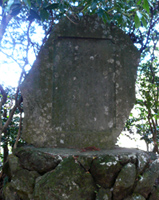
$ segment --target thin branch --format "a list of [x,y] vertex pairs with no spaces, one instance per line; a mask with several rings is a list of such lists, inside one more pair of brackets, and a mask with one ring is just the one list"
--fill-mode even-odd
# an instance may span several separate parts
[[16,149],[17,147],[18,142],[20,138],[22,126],[22,112],[20,112],[20,118],[19,125],[18,134],[13,148]]
[[50,33],[52,30],[52,29],[54,22],[54,18],[52,10],[50,11],[51,13],[51,18],[52,16],[51,21],[51,23],[49,28],[45,35],[45,36],[42,42],[42,45],[44,45],[47,39],[47,37]]
[[2,132],[4,132],[8,127],[11,122],[12,119],[15,112],[17,108],[20,104],[22,102],[22,98],[20,98],[16,103],[12,109],[11,111],[8,119],[2,128]]
[[67,19],[73,23],[73,24],[77,25],[79,23],[77,23],[72,20],[71,19],[66,13],[66,15]]
[[1,53],[3,53],[5,55],[9,58],[10,58],[19,65],[19,66],[21,69],[21,65],[17,62],[17,60],[12,57],[14,56],[9,55],[6,53],[1,49],[0,48]]
[[148,42],[149,42],[150,34],[153,28],[158,21],[159,23],[159,16],[153,23],[153,14],[150,21],[150,26],[147,33],[147,38],[145,43],[143,47],[141,47],[140,52],[141,52],[145,49],[146,49]]
[[13,16],[9,14],[8,15],[4,15],[1,22],[0,27],[0,45],[2,40],[2,39],[8,25]]
[[154,44],[153,49],[153,53],[150,55],[152,55],[150,64],[149,65],[150,70],[153,78],[151,82],[153,85],[155,81],[155,73],[153,69],[153,62],[155,58],[155,53],[154,52],[156,48],[157,42],[159,41],[154,42],[154,41],[153,39]]
[[1,84],[0,86],[0,90],[2,95],[2,100],[0,102],[0,144],[1,142],[1,136],[3,131],[3,127],[1,114],[2,106],[6,103],[7,99],[7,94],[3,88]]
[[142,49],[144,45],[143,42],[144,41],[143,36],[140,30],[139,31],[139,32],[141,40],[141,47]]
[[28,56],[29,46],[31,42],[30,36],[29,33],[30,28],[33,21],[30,21],[29,24],[27,31],[27,40],[28,42],[26,52],[26,57],[27,59],[25,63],[26,64],[30,63],[28,61]]
[[18,106],[19,108],[19,106],[23,100],[21,96],[18,101],[19,87],[22,80],[23,76],[25,73],[24,69],[23,69],[20,76],[18,83],[18,85],[15,95],[15,104],[10,113],[9,117],[6,122],[2,128],[2,132],[4,132],[8,127],[11,122],[12,119],[15,112],[17,108]]
[[157,136],[156,124],[155,123],[152,116],[151,111],[147,106],[146,106],[148,110],[148,120],[150,127],[153,138],[154,147],[154,151],[157,152],[158,152]]
[[0,109],[1,111],[2,105],[4,105],[6,103],[7,99],[7,95],[1,84],[0,85],[0,90],[2,95],[2,99],[0,103]]
[[150,120],[150,112],[148,115],[148,120],[150,127],[152,135],[153,135],[153,129],[152,124]]

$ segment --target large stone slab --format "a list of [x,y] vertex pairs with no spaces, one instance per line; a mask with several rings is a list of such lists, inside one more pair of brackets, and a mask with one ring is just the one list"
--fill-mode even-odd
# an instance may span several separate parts
[[100,19],[95,16],[84,16],[76,25],[67,19],[62,19],[54,28],[46,44],[41,50],[29,74],[22,85],[21,89],[24,100],[24,107],[25,115],[23,132],[22,136],[25,141],[39,147],[79,147],[94,146],[108,149],[113,147],[119,134],[120,134],[132,108],[135,100],[135,83],[137,67],[140,55],[128,36],[116,27],[112,25],[104,24]]

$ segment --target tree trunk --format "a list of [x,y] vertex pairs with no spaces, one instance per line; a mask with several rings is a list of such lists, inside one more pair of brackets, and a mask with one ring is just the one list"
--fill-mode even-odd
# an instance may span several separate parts
[[3,163],[5,163],[7,159],[8,155],[8,150],[9,152],[8,147],[8,142],[5,142],[3,149]]
[[149,152],[149,143],[145,141],[146,145],[147,152]]

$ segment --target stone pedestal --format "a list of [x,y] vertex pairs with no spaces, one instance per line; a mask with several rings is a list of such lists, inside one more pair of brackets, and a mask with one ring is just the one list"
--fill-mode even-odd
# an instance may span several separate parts
[[148,153],[134,149],[126,149],[116,148],[112,150],[99,150],[98,152],[96,148],[71,149],[59,148],[55,149],[26,147],[22,147],[15,150],[13,155],[9,155],[8,161],[4,167],[5,171],[9,178],[10,182],[5,185],[4,192],[5,200],[76,200],[105,200],[103,199],[112,200],[159,200],[159,186],[158,182],[159,172],[159,162],[155,154],[153,155],[154,159]]

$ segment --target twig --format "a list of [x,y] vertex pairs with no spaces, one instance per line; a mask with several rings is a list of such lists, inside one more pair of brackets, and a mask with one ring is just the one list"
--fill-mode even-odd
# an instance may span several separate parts
[[27,61],[26,59],[25,65],[29,63],[28,60],[28,56],[29,46],[31,42],[30,35],[29,37],[29,32],[31,25],[33,21],[30,21],[29,24],[27,31],[27,40],[28,42],[26,51],[26,55]]
[[4,15],[1,22],[0,27],[0,45],[2,40],[2,39],[5,32],[8,24],[12,18],[13,16],[9,14],[8,15]]
[[[2,107],[6,102],[7,100],[7,95],[5,91],[2,86],[3,85],[0,85],[0,89],[2,96],[2,100],[0,102],[0,111],[1,113]],[[1,145],[1,136],[3,131],[3,127],[1,115],[0,113],[0,143]]]
[[74,24],[76,25],[79,24],[70,19],[70,17],[68,17],[67,13],[66,15],[67,19],[73,23]]
[[2,105],[4,105],[7,100],[7,95],[1,84],[0,85],[0,90],[2,95],[2,99],[0,103],[0,111],[2,107]]
[[20,118],[19,125],[18,134],[13,148],[16,149],[17,147],[18,142],[20,138],[22,126],[22,112],[20,112]]
[[22,97],[19,98],[19,99],[18,101],[19,88],[21,82],[24,74],[25,72],[26,71],[22,70],[18,83],[18,85],[15,96],[15,104],[10,113],[9,117],[6,122],[2,128],[2,132],[6,130],[11,122],[12,119],[15,112],[17,108],[21,103],[22,101]]
[[155,25],[159,20],[159,16],[153,23],[153,13],[150,21],[150,26],[147,33],[147,38],[144,46],[142,48],[141,46],[140,52],[141,52],[145,49],[146,49],[148,42],[149,42],[150,34],[152,30]]
[[0,50],[1,52],[9,58],[10,58],[19,65],[20,69],[21,67],[21,65],[16,61],[18,60],[14,59],[11,55],[9,55],[6,53],[1,49]]
[[52,19],[51,17],[51,23],[49,28],[45,35],[45,36],[42,42],[42,45],[44,45],[47,39],[47,37],[50,33],[52,30],[52,29],[54,22],[54,18],[52,10],[51,11],[51,15]]

